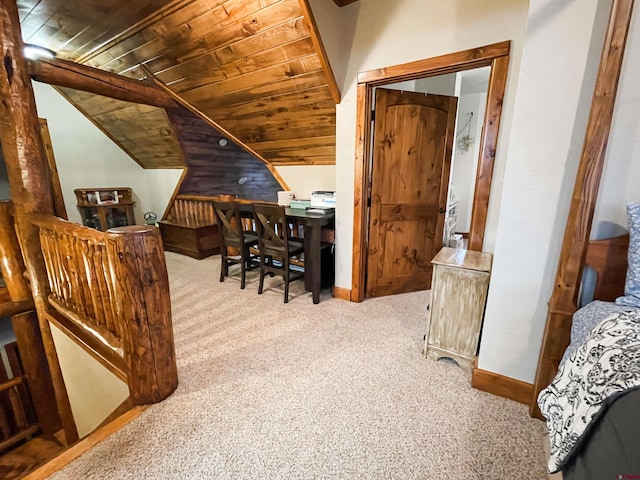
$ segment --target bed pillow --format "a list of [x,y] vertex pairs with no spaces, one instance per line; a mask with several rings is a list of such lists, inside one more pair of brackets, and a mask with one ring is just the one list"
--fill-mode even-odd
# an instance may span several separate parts
[[620,305],[631,306],[640,308],[640,203],[635,203],[627,205],[627,210],[630,239],[628,255],[628,268],[626,278],[624,296],[617,298],[616,303]]

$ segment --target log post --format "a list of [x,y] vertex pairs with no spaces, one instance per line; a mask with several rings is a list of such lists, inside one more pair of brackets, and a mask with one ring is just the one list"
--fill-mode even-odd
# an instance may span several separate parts
[[177,387],[178,382],[171,314],[168,278],[162,242],[158,228],[151,226],[128,226],[111,229],[106,232],[109,261],[112,271],[117,272],[114,276],[116,297],[121,300],[117,306],[118,314],[125,322],[125,333],[123,338],[125,361],[128,366],[130,396],[135,405],[157,403],[169,396]]
[[13,204],[16,229],[24,260],[37,313],[48,362],[56,392],[56,399],[63,421],[67,443],[78,440],[49,325],[44,316],[48,291],[48,280],[40,247],[38,229],[31,224],[30,218],[33,213],[54,214],[48,170],[41,139],[38,119],[31,82],[23,54],[23,46],[16,0],[0,0],[0,53],[4,59],[0,68],[0,142],[2,146]]
[[2,262],[2,271],[9,295],[12,302],[21,302],[32,298],[29,286],[24,276],[25,267],[16,234],[13,217],[13,203],[9,200],[2,200],[0,203],[0,259]]

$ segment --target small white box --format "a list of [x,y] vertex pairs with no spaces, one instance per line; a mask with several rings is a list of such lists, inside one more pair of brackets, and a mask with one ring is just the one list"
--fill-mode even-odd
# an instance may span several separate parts
[[311,195],[311,208],[335,208],[336,202],[335,191],[314,191]]

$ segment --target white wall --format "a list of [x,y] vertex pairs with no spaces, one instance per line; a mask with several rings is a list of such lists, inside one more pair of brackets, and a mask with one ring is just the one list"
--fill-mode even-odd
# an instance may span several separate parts
[[[501,179],[506,161],[506,149],[518,76],[520,53],[525,32],[528,0],[492,0],[480,2],[472,0],[457,0],[446,2],[434,0],[406,0],[399,2],[376,0],[361,0],[357,21],[352,27],[356,33],[351,51],[342,103],[337,108],[337,146],[336,187],[338,192],[336,215],[336,285],[347,289],[351,287],[352,259],[354,170],[357,73],[432,57],[507,40],[512,40],[510,71],[502,117],[501,135],[498,146],[485,245],[488,251],[493,249],[502,184]],[[319,27],[324,36],[323,26],[319,22]]]
[[[495,253],[493,270],[479,360],[480,368],[528,382],[533,380],[573,184],[582,146],[594,81],[611,1],[588,0],[561,2],[550,0],[475,2],[471,0],[440,2],[433,0],[407,0],[396,2],[361,0],[342,101],[337,110],[337,232],[336,286],[351,288],[351,272],[356,99],[356,75],[360,72],[454,52],[506,40],[512,40],[510,69],[499,137],[484,250]],[[607,166],[596,222],[624,222],[624,200],[638,200],[640,164],[637,160],[639,100],[637,90],[638,66],[627,66],[621,85],[621,100],[610,141],[609,154],[621,158],[621,163]],[[639,34],[632,32],[631,44]]]
[[457,74],[456,73],[441,75],[415,80],[415,91],[440,95],[456,96],[456,84]]
[[50,324],[53,338],[60,364],[72,412],[80,439],[90,433],[106,419],[118,406],[128,398],[129,394],[128,386],[98,362],[54,325]]
[[609,10],[608,2],[593,0],[558,2],[554,0],[532,0],[519,80],[508,150],[509,156],[503,180],[502,206],[496,236],[495,255],[480,349],[479,368],[528,382],[533,381],[552,288],[574,182],[582,147],[591,98]]
[[457,201],[457,217],[456,232],[469,232],[473,199],[476,177],[478,158],[480,151],[480,143],[487,96],[486,89],[484,93],[461,94],[459,99],[456,129],[456,143],[459,137],[466,136],[468,128],[463,128],[469,120],[468,113],[473,112],[473,117],[470,123],[470,135],[475,139],[468,151],[461,151],[455,144],[451,172],[451,184],[454,188]]
[[317,165],[315,166],[282,166],[276,167],[277,172],[281,175],[291,190],[295,192],[297,198],[302,199],[310,199],[312,191],[323,190],[335,191],[336,183],[336,170],[335,165]]
[[605,164],[592,232],[592,238],[603,238],[621,233],[622,230],[628,230],[625,207],[629,202],[640,203],[640,140],[640,90],[638,82],[640,74],[640,14],[636,6],[625,53],[614,113],[611,133],[608,144]]
[[34,91],[38,115],[47,119],[65,203],[69,220],[81,223],[73,190],[77,188],[96,187],[132,187],[134,195],[136,224],[144,224],[143,214],[147,211],[154,211],[161,217],[182,173],[182,169],[144,170],[63,97],[49,85],[33,82]]

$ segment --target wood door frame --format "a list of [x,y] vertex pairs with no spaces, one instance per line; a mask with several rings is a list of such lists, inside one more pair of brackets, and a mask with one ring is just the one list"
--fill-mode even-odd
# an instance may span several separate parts
[[366,229],[368,229],[368,179],[370,172],[369,161],[371,150],[373,92],[375,87],[405,81],[458,72],[487,66],[491,67],[476,178],[469,239],[469,249],[481,251],[483,243],[499,128],[509,63],[510,40],[486,46],[408,63],[364,72],[358,73],[354,191],[354,222],[352,259],[352,276],[351,301],[360,302],[364,300],[366,288],[365,279],[367,260]]

